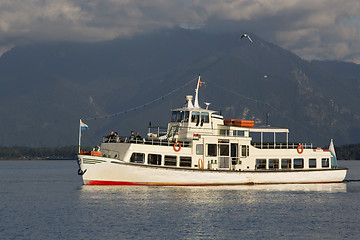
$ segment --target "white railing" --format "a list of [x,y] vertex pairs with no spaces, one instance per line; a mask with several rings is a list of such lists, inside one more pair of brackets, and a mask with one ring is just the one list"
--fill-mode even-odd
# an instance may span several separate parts
[[264,149],[296,149],[300,144],[305,149],[311,149],[313,148],[313,144],[311,143],[278,143],[268,142],[262,143],[256,142],[252,142],[251,145],[257,148]]

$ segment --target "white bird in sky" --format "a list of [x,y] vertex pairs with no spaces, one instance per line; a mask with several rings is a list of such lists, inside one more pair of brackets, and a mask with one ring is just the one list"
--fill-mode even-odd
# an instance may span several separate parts
[[246,34],[244,34],[239,38],[241,39],[245,37],[246,37],[251,41],[249,42],[253,42],[249,35],[245,33]]

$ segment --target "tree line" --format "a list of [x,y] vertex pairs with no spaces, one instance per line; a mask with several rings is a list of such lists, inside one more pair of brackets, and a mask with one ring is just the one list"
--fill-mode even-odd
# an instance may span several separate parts
[[[11,147],[0,147],[0,159],[4,160],[21,159],[76,159],[77,146],[69,146],[53,148],[43,147],[36,148],[15,146]],[[360,160],[360,143],[356,144],[347,144],[335,147],[336,155],[339,160]]]
[[360,143],[356,144],[350,144],[340,145],[339,147],[335,147],[336,155],[337,155],[337,159],[342,160],[360,160]]
[[4,160],[23,159],[76,159],[77,147],[73,146],[68,146],[55,148],[41,147],[36,148],[26,147],[15,146],[11,147],[0,147],[0,159]]

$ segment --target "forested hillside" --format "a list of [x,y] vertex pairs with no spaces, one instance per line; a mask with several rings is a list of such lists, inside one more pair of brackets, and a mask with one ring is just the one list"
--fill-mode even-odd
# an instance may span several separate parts
[[[173,29],[154,34],[140,35],[133,38],[86,44],[74,43],[37,44],[17,47],[6,53],[0,59],[0,81],[2,92],[0,96],[0,146],[57,147],[77,144],[79,119],[92,119],[86,122],[90,128],[83,132],[82,145],[94,146],[99,144],[103,136],[114,129],[121,135],[128,135],[132,129],[146,135],[148,124],[165,126],[170,119],[170,109],[183,106],[185,95],[194,94],[195,84],[185,85],[200,74],[205,83],[199,93],[201,106],[205,107],[204,102],[211,102],[210,109],[221,111],[225,118],[237,118],[256,121],[256,126],[265,125],[267,111],[270,125],[290,128],[290,141],[311,142],[318,146],[327,145],[332,137],[337,145],[360,142],[360,82],[356,76],[357,64],[348,69],[336,63],[322,65],[303,60],[294,54],[262,39],[251,33],[253,43],[246,39],[240,40],[239,33],[214,34],[198,30]],[[341,78],[341,71],[353,71]],[[106,117],[119,112],[123,113],[112,117]],[[128,110],[141,105],[134,112]]]

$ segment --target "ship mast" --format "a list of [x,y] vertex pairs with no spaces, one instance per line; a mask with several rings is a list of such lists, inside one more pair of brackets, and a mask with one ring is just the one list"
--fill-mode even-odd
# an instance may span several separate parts
[[202,84],[200,78],[201,78],[200,74],[198,78],[197,88],[195,90],[195,94],[194,107],[196,108],[200,108],[198,101],[198,92],[199,88],[201,85]]

